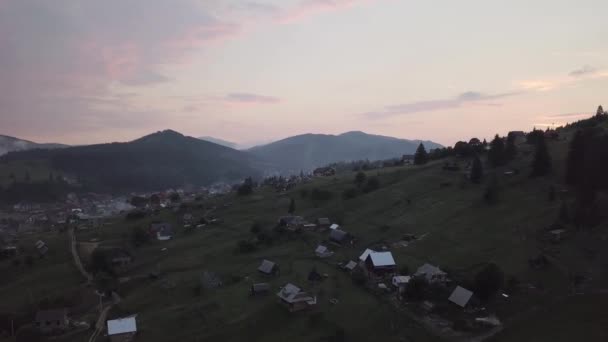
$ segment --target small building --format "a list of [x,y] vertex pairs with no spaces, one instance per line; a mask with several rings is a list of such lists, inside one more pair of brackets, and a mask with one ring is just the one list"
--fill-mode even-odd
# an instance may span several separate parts
[[370,253],[376,252],[368,248],[363,252],[359,258],[360,262],[365,262]]
[[474,293],[460,286],[457,286],[449,297],[448,300],[453,303],[463,308],[465,308],[467,304],[470,300]]
[[333,230],[332,230],[329,237],[330,241],[340,245],[343,245],[347,243],[351,240],[350,236],[347,232],[337,229]]
[[410,276],[401,276],[397,275],[399,276],[393,276],[391,284],[398,289],[406,287],[409,282],[411,278]]
[[108,335],[111,342],[127,342],[132,341],[137,333],[137,325],[135,316],[131,316],[107,321],[107,325]]
[[320,230],[321,229],[326,229],[330,227],[331,223],[330,219],[328,218],[318,218],[317,220],[317,224]]
[[47,310],[42,310],[37,312],[35,318],[35,324],[38,329],[44,334],[55,333],[55,332],[59,333],[65,331],[69,325],[69,321],[67,313],[67,309],[63,309]]
[[256,283],[251,286],[250,290],[250,294],[253,296],[267,295],[270,291],[270,284],[266,283]]
[[276,275],[279,271],[279,266],[275,263],[271,261],[264,259],[258,269],[259,272],[266,275]]
[[35,244],[35,246],[38,252],[41,256],[45,255],[48,251],[49,250],[47,245],[46,244],[46,243],[41,240],[38,240]]
[[339,227],[341,226],[335,223],[333,225],[332,223],[329,227],[329,229],[334,230],[341,228]]
[[331,257],[334,253],[327,248],[326,246],[320,245],[316,248],[315,253],[319,258],[326,258]]
[[164,225],[157,233],[157,240],[161,241],[165,241],[169,240],[173,238],[173,230],[171,226],[169,225]]
[[282,304],[288,308],[290,312],[294,312],[299,311],[306,309],[311,306],[316,305],[316,298],[307,293],[303,291],[298,287],[288,282],[277,294]]
[[369,272],[377,276],[382,276],[388,274],[392,274],[396,272],[396,268],[397,266],[395,262],[391,252],[371,252],[367,257],[365,263],[367,268]]
[[427,263],[418,268],[414,275],[420,277],[425,277],[429,283],[442,283],[447,281],[447,273],[443,271],[437,267]]
[[300,216],[281,216],[278,221],[279,225],[284,226],[291,227],[295,227],[302,226],[305,222],[305,220]]
[[322,168],[318,168],[313,171],[313,176],[318,177],[324,177],[333,176],[336,174],[336,170],[334,168],[328,167],[320,167]]
[[358,264],[354,261],[349,261],[345,266],[344,264],[344,269],[350,272],[354,271]]

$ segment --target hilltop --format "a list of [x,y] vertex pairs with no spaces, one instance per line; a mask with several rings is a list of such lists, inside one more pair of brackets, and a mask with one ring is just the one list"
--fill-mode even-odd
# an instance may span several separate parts
[[9,136],[0,135],[0,156],[10,152],[18,151],[22,151],[34,149],[51,149],[68,147],[68,145],[59,144],[53,143],[38,143]]
[[186,136],[171,130],[166,130],[151,134],[130,142],[91,145],[52,150],[34,150],[8,154],[2,157],[0,161],[7,164],[32,161],[45,164],[48,170],[74,178],[85,187],[96,191],[117,192],[124,192],[136,190],[155,190],[173,187],[179,187],[190,184],[195,186],[206,185],[220,181],[234,181],[259,174],[252,165],[252,160],[247,154],[213,143]]
[[422,142],[428,150],[443,146],[430,141],[408,140],[377,135],[373,135],[358,131],[354,131],[338,135],[308,134],[294,136],[265,145],[253,147],[247,151],[261,160],[266,161],[273,165],[277,170],[295,173],[301,170],[309,170],[335,162],[363,160],[379,160],[399,158],[403,155],[413,154],[418,146]]

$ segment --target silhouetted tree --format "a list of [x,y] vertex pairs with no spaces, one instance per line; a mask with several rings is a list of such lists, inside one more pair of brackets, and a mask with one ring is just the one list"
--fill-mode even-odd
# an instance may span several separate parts
[[544,139],[544,132],[541,130],[537,130],[535,127],[532,132],[528,133],[526,136],[526,142],[529,144],[537,144],[540,139]]
[[455,154],[461,156],[466,157],[470,155],[471,151],[470,147],[468,143],[463,141],[459,141],[454,145],[454,149],[453,149]]
[[296,208],[295,199],[293,198],[291,198],[290,203],[288,210],[289,215],[290,214],[293,214],[295,212]]
[[549,154],[544,137],[545,136],[541,136],[538,140],[534,157],[532,165],[532,170],[531,177],[541,177],[547,175],[551,170],[551,160]]
[[242,196],[248,195],[252,193],[253,193],[253,181],[251,177],[247,177],[244,181],[237,189],[237,193]]
[[414,164],[417,165],[421,165],[427,163],[428,159],[428,155],[424,145],[420,143],[415,153],[414,158]]
[[502,270],[494,263],[490,263],[476,275],[475,280],[475,289],[474,293],[481,299],[485,301],[491,298],[496,292],[502,288],[504,281],[504,274]]
[[505,152],[504,141],[497,134],[490,144],[490,149],[488,153],[488,161],[492,167],[496,167],[504,164],[505,158]]
[[585,154],[585,136],[582,130],[578,130],[574,135],[572,141],[570,142],[568,154],[566,161],[566,183],[572,185],[579,184],[582,177],[582,171],[584,166]]
[[363,172],[358,172],[355,177],[355,183],[360,187],[365,182],[367,177],[365,173]]
[[476,155],[473,161],[473,162],[470,175],[470,180],[474,183],[479,184],[483,176],[483,169],[481,161],[478,155]]
[[603,107],[600,104],[597,109],[596,115],[599,116],[603,115],[604,113]]
[[507,137],[507,140],[505,150],[505,159],[508,161],[512,160],[516,155],[517,153],[517,148],[515,144],[516,137],[514,133],[510,132]]

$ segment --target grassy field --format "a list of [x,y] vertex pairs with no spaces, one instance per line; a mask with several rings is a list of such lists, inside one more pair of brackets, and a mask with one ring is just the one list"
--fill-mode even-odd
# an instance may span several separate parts
[[[175,238],[167,242],[151,241],[134,250],[136,260],[130,274],[132,280],[121,285],[123,300],[111,315],[138,314],[139,341],[205,341],[213,339],[228,341],[339,341],[343,333],[347,341],[367,341],[371,338],[387,341],[438,341],[425,327],[410,319],[387,301],[353,284],[349,276],[336,267],[337,262],[356,259],[365,248],[387,246],[400,267],[405,266],[412,270],[427,262],[440,266],[458,280],[470,281],[478,270],[490,261],[498,264],[508,277],[515,277],[523,284],[533,284],[537,290],[514,295],[507,301],[494,302],[491,307],[505,323],[505,329],[493,341],[568,341],[567,337],[584,336],[586,341],[605,341],[607,327],[596,307],[608,299],[603,294],[571,297],[570,276],[581,270],[593,275],[595,289],[600,289],[608,283],[602,273],[602,259],[589,257],[589,241],[608,232],[604,225],[591,232],[580,232],[561,244],[548,246],[537,241],[538,232],[555,222],[562,200],[570,200],[571,194],[561,192],[568,133],[564,133],[561,140],[549,143],[554,166],[553,175],[540,179],[530,179],[531,147],[522,143],[517,159],[507,166],[493,170],[486,167],[483,184],[474,185],[466,180],[462,171],[442,170],[443,161],[416,167],[409,166],[370,171],[367,176],[377,176],[381,185],[378,190],[345,200],[341,192],[354,186],[354,172],[315,180],[282,195],[264,187],[245,197],[230,195],[195,203],[188,211],[199,217],[214,207],[213,214],[223,221],[189,233],[180,227],[179,218],[184,213],[167,210],[138,221],[119,220],[96,230],[77,232],[81,242],[97,238],[105,246],[129,246],[130,233],[134,226],[147,227],[151,221],[170,221],[178,228]],[[265,232],[271,232],[279,217],[287,213],[291,197],[296,201],[296,213],[311,221],[327,216],[357,238],[357,246],[331,247],[337,254],[323,261],[314,257],[314,250],[318,243],[327,243],[328,233],[306,232],[299,234],[284,233],[270,245],[262,244],[252,253],[237,253],[237,241],[255,239],[249,228],[258,221]],[[277,303],[274,293],[289,281],[316,295],[319,303],[314,310],[291,314]],[[24,300],[23,289],[48,273],[41,270],[30,276],[25,273],[4,282],[1,288]],[[224,283],[219,289],[200,289],[200,276],[203,271],[216,272]],[[483,202],[483,193],[493,173],[499,181],[498,201],[492,205]],[[268,279],[255,270],[264,258],[280,264],[280,275]],[[532,270],[527,261],[542,251],[551,255],[553,266],[543,270]],[[78,275],[71,265],[54,264],[63,284],[78,284]],[[266,297],[249,297],[249,286],[256,282],[269,282],[275,291]],[[332,193],[329,200],[314,201],[310,195],[315,187]],[[405,233],[422,237],[404,248],[395,245]],[[310,283],[306,277],[313,268],[328,277],[320,283]],[[548,195],[551,185],[558,190],[560,198],[551,202]],[[147,279],[146,275],[157,270],[164,275],[158,280]],[[517,168],[520,174],[505,176],[503,172]],[[59,285],[48,279],[51,289]],[[331,304],[328,300],[336,298],[339,304]],[[591,323],[586,322],[588,315],[594,315]]]

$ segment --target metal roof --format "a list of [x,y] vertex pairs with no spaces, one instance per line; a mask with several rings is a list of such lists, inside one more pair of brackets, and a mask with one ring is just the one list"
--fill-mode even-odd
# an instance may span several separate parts
[[108,335],[114,335],[126,333],[130,333],[137,332],[137,329],[135,316],[130,316],[132,317],[121,318],[113,320],[109,320],[107,323]]
[[275,263],[268,260],[263,260],[261,265],[259,266],[258,271],[268,274],[272,273],[273,270],[276,264]]
[[322,245],[320,245],[316,248],[315,252],[318,253],[324,253],[328,251],[327,247]]
[[450,301],[458,305],[459,306],[464,308],[466,306],[473,294],[473,292],[459,286],[457,286],[448,299]]
[[393,257],[391,252],[373,252],[369,254],[369,258],[371,258],[372,264],[375,266],[395,266],[396,264]]
[[374,251],[370,249],[366,249],[363,253],[359,258],[359,260],[364,261],[366,260],[370,253],[373,253]]

